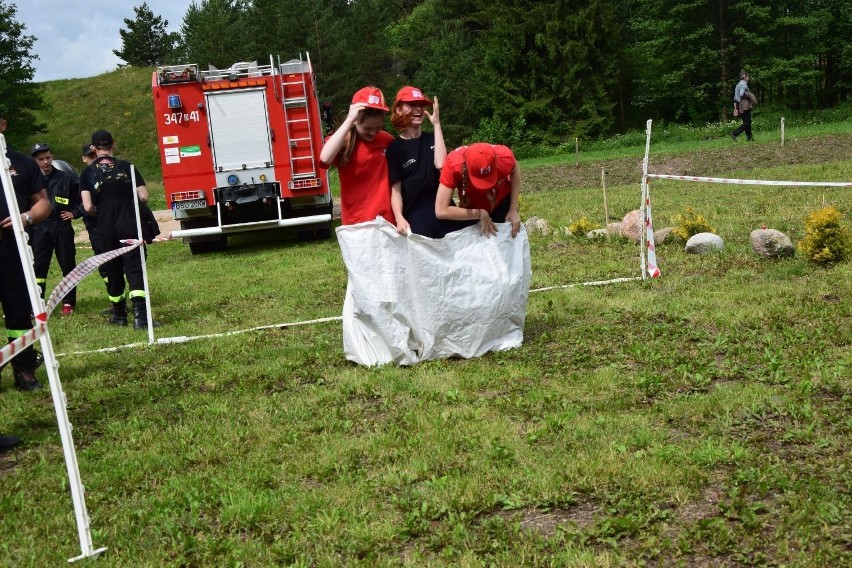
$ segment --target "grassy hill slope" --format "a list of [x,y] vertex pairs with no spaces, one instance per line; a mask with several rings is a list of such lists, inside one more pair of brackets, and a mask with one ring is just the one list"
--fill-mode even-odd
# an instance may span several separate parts
[[151,95],[151,68],[123,68],[101,75],[89,78],[52,81],[43,83],[44,97],[49,106],[49,110],[38,115],[39,120],[47,124],[47,132],[31,137],[29,144],[44,140],[54,147],[54,156],[80,167],[80,147],[89,141],[93,130],[108,129],[116,139],[118,156],[135,163],[148,181],[161,181],[161,173]]

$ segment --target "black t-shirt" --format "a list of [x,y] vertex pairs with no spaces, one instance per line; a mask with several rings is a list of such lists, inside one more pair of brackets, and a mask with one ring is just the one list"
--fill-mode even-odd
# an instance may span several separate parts
[[[20,212],[28,211],[30,207],[31,197],[46,188],[40,169],[34,159],[14,150],[7,148],[6,156],[10,159],[10,171]],[[9,214],[5,196],[0,201],[0,219],[5,219]]]
[[434,210],[440,172],[434,165],[434,157],[435,137],[433,132],[422,132],[420,137],[412,139],[404,139],[397,137],[388,148],[386,153],[388,162],[389,179],[391,184],[398,182],[402,182],[403,215],[408,216],[413,209],[424,207]]
[[101,157],[83,170],[80,177],[80,189],[91,193],[92,200],[97,208],[97,229],[105,250],[112,250],[121,246],[119,240],[137,238],[135,210],[133,199],[137,197],[132,186],[131,167],[135,172],[136,186],[146,185],[140,172],[128,162],[111,157]]

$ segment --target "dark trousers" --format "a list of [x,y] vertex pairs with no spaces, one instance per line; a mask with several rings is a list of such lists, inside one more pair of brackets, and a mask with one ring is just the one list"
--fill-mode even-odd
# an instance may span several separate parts
[[126,253],[121,256],[102,265],[107,276],[107,290],[110,297],[116,297],[124,295],[125,285],[125,275],[131,292],[136,291],[144,291],[144,282],[142,270],[142,261],[140,255],[140,251],[144,251],[144,244],[143,247]]
[[[34,268],[37,280],[41,289],[42,298],[45,298],[46,280],[54,251],[63,276],[68,274],[76,267],[74,236],[74,231],[70,222],[59,223],[51,222],[47,224],[36,225],[33,230],[32,246],[34,259]],[[76,288],[72,288],[64,298],[64,303],[76,306]]]
[[31,312],[32,308],[27,290],[27,286],[20,257],[16,246],[14,234],[11,230],[2,230],[2,239],[0,239],[0,298],[5,320],[5,326],[11,338],[14,332],[22,332],[32,328]]
[[731,133],[736,137],[743,132],[745,132],[747,140],[753,140],[751,124],[752,125],[751,109],[744,111],[740,112],[740,116],[742,120],[742,124],[735,130]]
[[[101,245],[97,230],[97,218],[86,215],[83,218],[84,224],[89,236],[90,245],[95,255],[105,252],[104,247]],[[98,267],[99,274],[105,282],[107,278],[106,271],[102,265]]]

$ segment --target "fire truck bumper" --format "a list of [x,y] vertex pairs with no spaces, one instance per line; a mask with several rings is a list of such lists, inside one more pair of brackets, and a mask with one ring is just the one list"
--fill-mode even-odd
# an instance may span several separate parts
[[222,226],[208,227],[178,230],[172,231],[171,238],[188,238],[220,235],[250,231],[311,225],[326,223],[330,223],[332,218],[330,214],[308,216],[268,221],[245,223]]

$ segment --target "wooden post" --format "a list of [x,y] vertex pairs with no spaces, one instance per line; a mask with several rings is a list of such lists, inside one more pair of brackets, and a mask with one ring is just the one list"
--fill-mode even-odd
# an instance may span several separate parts
[[784,117],[781,117],[781,144],[782,148],[784,146],[785,138],[785,121]]
[[579,138],[575,136],[575,167],[578,168],[580,167],[579,158]]
[[608,209],[606,187],[606,172],[604,168],[601,168],[601,178],[603,193],[603,199],[605,214],[605,219],[606,225],[608,228],[609,222]]

